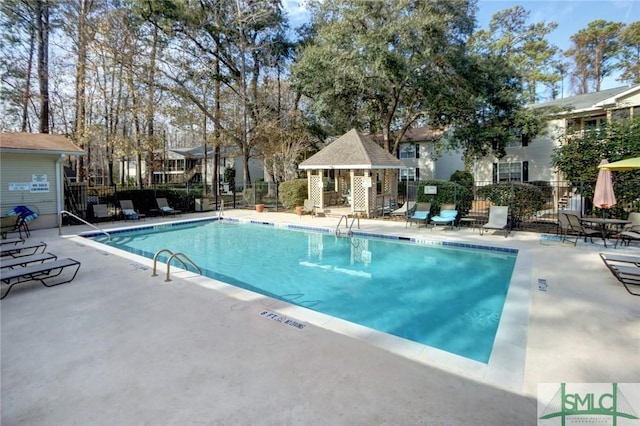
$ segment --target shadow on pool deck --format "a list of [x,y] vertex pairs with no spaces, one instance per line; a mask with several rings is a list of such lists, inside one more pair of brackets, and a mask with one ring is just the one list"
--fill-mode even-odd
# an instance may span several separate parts
[[[38,284],[19,284],[1,304],[1,376],[2,424],[21,425],[46,424],[171,425],[210,424],[238,425],[467,424],[536,424],[536,385],[542,382],[640,382],[640,299],[627,294],[606,269],[592,246],[540,245],[538,234],[518,233],[508,238],[459,230],[405,229],[403,222],[362,220],[361,230],[421,236],[425,239],[463,240],[532,250],[534,265],[523,392],[512,392],[392,354],[369,343],[313,326],[297,329],[259,315],[271,301],[258,295],[253,299],[235,298],[190,282],[190,278],[177,273],[169,284],[160,277],[151,278],[150,266],[60,237],[57,230],[34,231],[31,240],[48,242],[51,253],[80,260],[83,264],[74,282],[48,289]],[[225,212],[226,216],[334,228],[339,218],[298,217],[289,213],[258,213],[240,210]],[[546,277],[549,291],[537,292],[536,279]],[[62,228],[65,235],[91,230],[87,227]],[[213,215],[184,215],[181,219]],[[163,219],[142,221],[148,225]],[[104,229],[123,225],[107,224]]]

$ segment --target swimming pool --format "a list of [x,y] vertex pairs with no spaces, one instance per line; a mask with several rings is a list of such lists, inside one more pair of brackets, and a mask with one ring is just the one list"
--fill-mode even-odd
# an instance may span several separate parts
[[150,258],[161,248],[184,253],[200,266],[205,275],[227,283],[335,317],[484,363],[489,361],[516,259],[516,250],[478,250],[455,245],[423,245],[396,238],[378,238],[362,235],[350,237],[337,237],[325,230],[295,229],[274,226],[270,224],[249,224],[225,220],[156,226],[131,231],[114,233],[110,242],[99,236],[94,240]]

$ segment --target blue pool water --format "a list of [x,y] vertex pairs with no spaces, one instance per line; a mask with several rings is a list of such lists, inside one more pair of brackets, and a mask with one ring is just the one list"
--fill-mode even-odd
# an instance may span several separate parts
[[278,228],[270,225],[239,223],[225,220],[200,222],[176,226],[148,227],[142,230],[114,233],[110,242],[100,235],[93,239],[115,247],[151,258],[161,248],[184,253],[200,266],[205,276],[407,339],[486,363],[489,359],[516,259],[514,252],[419,244],[390,238],[339,237],[327,232]]

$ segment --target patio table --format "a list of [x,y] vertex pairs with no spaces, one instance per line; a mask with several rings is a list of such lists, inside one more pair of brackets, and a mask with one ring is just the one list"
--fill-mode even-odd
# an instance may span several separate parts
[[579,221],[593,224],[598,225],[601,232],[605,247],[607,247],[606,236],[607,238],[607,226],[615,226],[618,231],[623,226],[632,222],[628,220],[608,218],[594,218],[584,217],[579,219],[581,220]]

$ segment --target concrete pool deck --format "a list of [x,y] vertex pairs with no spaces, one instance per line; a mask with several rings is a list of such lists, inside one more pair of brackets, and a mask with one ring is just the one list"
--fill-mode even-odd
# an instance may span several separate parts
[[[497,385],[473,374],[465,374],[395,353],[379,343],[333,331],[310,322],[301,330],[262,316],[265,309],[296,319],[297,312],[264,296],[247,297],[245,292],[220,291],[216,286],[199,285],[191,274],[174,271],[171,283],[164,283],[164,266],[154,278],[147,262],[79,242],[71,235],[92,230],[86,226],[63,227],[61,238],[57,229],[33,231],[30,241],[46,241],[49,252],[83,262],[75,281],[48,289],[37,283],[17,285],[0,305],[1,331],[1,424],[22,425],[92,425],[289,424],[293,425],[392,424],[536,424],[537,384],[566,382],[639,383],[640,375],[640,297],[630,296],[605,267],[597,254],[601,251],[640,254],[639,246],[616,250],[580,241],[577,246],[542,239],[540,233],[516,232],[507,238],[491,232],[482,236],[470,229],[407,229],[402,221],[362,219],[359,227],[361,232],[418,237],[426,241],[459,241],[519,249],[530,257],[528,306],[518,308],[529,312],[522,369],[519,389]],[[335,229],[339,217],[299,217],[294,214],[230,209],[225,217]],[[135,223],[110,223],[98,225],[104,229],[151,224],[168,220],[160,217]],[[176,218],[185,219],[214,216],[218,213],[198,213]],[[538,291],[538,278],[547,279],[548,291]]]

